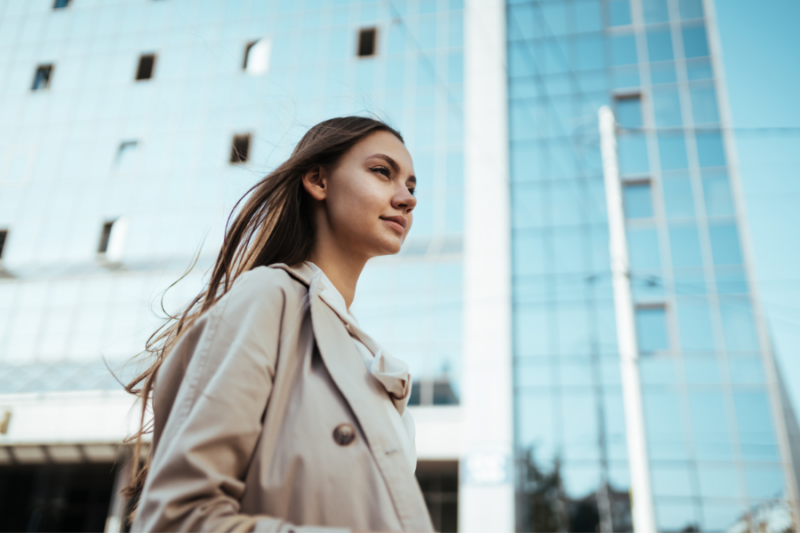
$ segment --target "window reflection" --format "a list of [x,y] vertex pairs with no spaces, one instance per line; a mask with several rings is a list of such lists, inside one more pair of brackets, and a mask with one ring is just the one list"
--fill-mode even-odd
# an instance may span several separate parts
[[618,152],[620,172],[622,176],[627,176],[646,175],[649,171],[649,167],[647,151],[647,146],[645,136],[641,134],[625,134],[618,137]]
[[623,128],[642,128],[642,115],[641,98],[637,93],[636,95],[615,98],[615,108],[616,122]]

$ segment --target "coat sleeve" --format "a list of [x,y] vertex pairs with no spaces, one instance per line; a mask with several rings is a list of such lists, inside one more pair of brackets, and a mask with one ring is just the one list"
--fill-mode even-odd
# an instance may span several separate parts
[[[155,450],[133,527],[133,531],[334,531],[326,528],[296,526],[275,517],[241,514],[239,502],[245,488],[244,477],[261,432],[264,412],[273,386],[282,321],[296,318],[287,315],[285,273],[273,269],[259,268],[240,276],[230,291],[182,338],[165,360],[169,364],[162,384],[158,384],[164,365],[159,371],[155,394],[155,417],[159,417],[160,390],[164,390],[164,401],[169,404],[166,422],[159,436],[160,421],[156,419]],[[174,371],[180,360],[188,361],[184,372]]]

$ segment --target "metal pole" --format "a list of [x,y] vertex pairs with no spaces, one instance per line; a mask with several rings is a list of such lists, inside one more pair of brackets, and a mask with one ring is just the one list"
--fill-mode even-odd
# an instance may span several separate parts
[[632,510],[634,531],[638,533],[656,533],[654,508],[650,480],[638,362],[638,351],[632,299],[629,281],[629,262],[618,165],[615,132],[615,119],[609,106],[602,106],[598,112],[604,177],[606,194],[610,242],[609,246],[622,382],[629,464],[631,473]]

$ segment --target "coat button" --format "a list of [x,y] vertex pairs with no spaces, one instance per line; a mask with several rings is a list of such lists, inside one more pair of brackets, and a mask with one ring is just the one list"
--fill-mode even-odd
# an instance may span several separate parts
[[356,434],[354,427],[352,425],[345,423],[339,425],[334,429],[333,434],[334,441],[338,444],[342,446],[346,446],[353,442],[355,438]]

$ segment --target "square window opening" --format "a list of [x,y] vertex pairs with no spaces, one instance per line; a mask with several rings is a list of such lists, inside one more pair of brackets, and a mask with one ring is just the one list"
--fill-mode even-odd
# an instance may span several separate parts
[[54,4],[53,5],[53,9],[62,9],[68,7],[70,3],[70,0],[55,0]]
[[238,135],[234,135],[232,142],[230,159],[230,163],[234,164],[247,162],[249,159],[249,152],[251,140],[251,134],[240,134]]
[[140,56],[137,69],[135,81],[150,80],[153,76],[154,67],[156,58],[155,54],[145,54]]
[[643,126],[642,116],[641,93],[623,93],[615,95],[614,100],[614,108],[616,121],[619,127],[623,129],[639,129]]
[[6,229],[2,229],[4,230],[0,230],[0,261],[2,261],[5,247],[7,240],[8,234],[8,230]]
[[111,235],[114,223],[114,221],[108,221],[103,223],[103,224],[97,250],[98,254],[105,254],[108,250]]
[[266,73],[268,69],[271,49],[271,40],[267,38],[263,38],[256,41],[249,42],[245,47],[242,69],[248,73],[257,75]]
[[43,65],[39,65],[36,70],[32,88],[33,91],[41,90],[45,90],[49,88],[50,81],[52,77],[53,68],[53,64],[47,64]]
[[358,57],[370,57],[376,55],[377,28],[367,28],[359,30],[358,43],[358,48],[357,53]]
[[644,180],[627,181],[623,187],[623,203],[625,216],[629,219],[636,219],[651,218],[653,214],[652,195],[651,182]]

